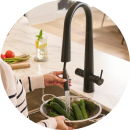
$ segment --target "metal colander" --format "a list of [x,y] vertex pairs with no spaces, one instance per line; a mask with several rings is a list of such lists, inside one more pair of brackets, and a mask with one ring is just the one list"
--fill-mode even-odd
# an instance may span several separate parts
[[[84,127],[89,125],[93,123],[98,121],[98,120],[102,119],[102,117],[106,116],[102,114],[101,115],[102,109],[102,108],[100,104],[93,100],[89,98],[78,96],[70,96],[70,103],[71,103],[75,101],[80,101],[80,99],[84,99],[88,101],[92,102],[98,106],[95,111],[92,112],[88,119],[81,120],[71,121],[67,121],[66,119],[65,123],[69,126],[76,128],[74,129]],[[43,103],[40,108],[40,110],[41,114],[47,118],[51,118],[48,116],[47,117],[47,113],[51,110],[47,108],[46,105],[51,99],[50,99],[46,101],[44,101],[44,97],[46,96],[50,96],[55,97],[57,96],[55,96],[51,94],[45,94],[42,98]],[[62,96],[58,97],[56,97],[62,100],[64,103],[65,101],[65,96]],[[100,118],[97,119],[97,117],[99,117],[100,115]]]

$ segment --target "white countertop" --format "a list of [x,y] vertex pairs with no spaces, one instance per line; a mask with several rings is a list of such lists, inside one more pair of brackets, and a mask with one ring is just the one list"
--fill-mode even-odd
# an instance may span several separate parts
[[[83,92],[83,78],[79,77],[80,76],[75,75],[75,69],[78,68],[84,69],[84,46],[74,42],[72,42],[71,47],[71,62],[67,62],[67,70],[72,80],[72,83],[71,92],[77,95],[81,95],[87,97],[88,97],[100,103],[105,110],[109,111],[113,109],[120,99],[127,85],[127,83],[129,76],[130,70],[130,66],[129,62],[115,57],[98,51],[94,49],[94,74],[96,75],[100,75],[101,69],[103,69],[103,76],[104,81],[103,85],[99,86],[98,87],[95,83],[95,92],[91,93],[87,93]],[[18,24],[15,24],[9,35],[6,39],[3,48],[3,53],[5,50],[12,49],[16,54],[21,53],[25,53],[31,55],[31,57],[29,61],[31,65],[31,68],[25,69],[14,70],[15,73],[18,78],[23,78],[28,76],[37,75],[42,75],[51,71],[58,70],[62,70],[63,68],[63,64],[61,61],[62,38],[59,37],[46,32],[46,34],[48,37],[48,45],[49,57],[49,61],[45,62],[35,62],[34,59],[35,54],[36,56],[35,41],[35,35],[39,34],[39,30],[36,29],[22,24],[16,23]]]

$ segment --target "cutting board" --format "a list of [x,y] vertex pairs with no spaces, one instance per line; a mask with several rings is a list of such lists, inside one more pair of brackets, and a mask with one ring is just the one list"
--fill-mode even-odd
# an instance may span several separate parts
[[[29,61],[23,61],[21,62],[20,62],[10,65],[12,69],[12,70],[21,69],[30,68],[30,65]],[[10,46],[4,45],[2,49],[2,54],[5,54],[6,51],[9,50],[13,51],[15,54],[15,56],[18,56],[23,54],[21,53],[17,50]]]
[[30,68],[30,64],[29,61],[24,61],[20,62],[13,64],[10,65],[12,69],[12,70],[21,69]]

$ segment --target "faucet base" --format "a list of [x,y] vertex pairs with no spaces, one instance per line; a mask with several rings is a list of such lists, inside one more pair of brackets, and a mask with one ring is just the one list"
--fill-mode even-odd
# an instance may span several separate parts
[[88,84],[84,86],[83,91],[87,93],[91,93],[94,92],[94,83],[90,81],[89,82]]

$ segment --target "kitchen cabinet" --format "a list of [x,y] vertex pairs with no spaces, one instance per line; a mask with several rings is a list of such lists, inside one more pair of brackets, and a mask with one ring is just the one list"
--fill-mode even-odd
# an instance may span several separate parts
[[51,2],[45,3],[34,8],[26,13],[26,16],[29,22],[29,25],[38,24],[47,22],[52,21],[56,19],[57,11],[58,11],[58,7],[57,0]]

